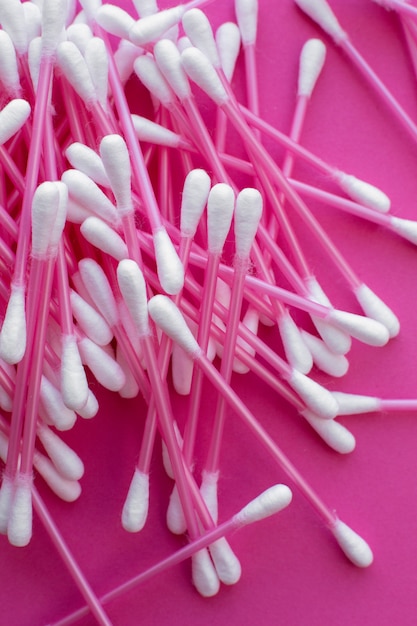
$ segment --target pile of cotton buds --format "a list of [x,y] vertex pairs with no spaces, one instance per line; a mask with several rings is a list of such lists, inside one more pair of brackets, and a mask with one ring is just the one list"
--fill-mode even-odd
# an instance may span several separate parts
[[[359,342],[378,350],[399,334],[401,324],[392,309],[356,272],[308,206],[311,200],[379,225],[412,244],[417,244],[417,222],[391,214],[388,195],[356,173],[345,173],[299,143],[312,95],[325,63],[326,49],[321,39],[309,39],[301,50],[297,93],[291,128],[288,136],[260,116],[256,52],[257,1],[235,0],[236,22],[223,23],[215,33],[202,9],[209,0],[197,0],[159,11],[154,0],[134,0],[135,12],[95,1],[45,0],[41,2],[0,1],[0,81],[3,95],[0,116],[0,271],[1,304],[0,357],[0,456],[4,462],[0,494],[0,530],[13,546],[26,547],[32,538],[32,508],[36,511],[99,624],[111,623],[65,543],[36,487],[42,479],[59,499],[72,503],[80,497],[84,463],[64,434],[80,419],[100,418],[98,385],[126,399],[142,398],[144,409],[131,430],[143,432],[130,484],[120,484],[122,527],[133,534],[145,528],[152,501],[159,499],[150,477],[152,455],[157,456],[175,485],[165,506],[168,529],[178,535],[188,534],[188,545],[138,578],[135,584],[190,556],[193,584],[201,595],[210,596],[241,579],[241,565],[224,534],[283,509],[293,498],[289,487],[276,484],[225,523],[218,525],[218,501],[223,433],[228,419],[237,420],[271,459],[289,485],[303,495],[351,562],[362,568],[371,565],[374,555],[365,540],[338,517],[297,469],[275,439],[234,390],[233,373],[255,375],[274,392],[285,411],[298,413],[330,449],[345,455],[355,450],[355,437],[336,417],[359,413],[416,409],[417,401],[331,391],[348,370],[351,342]],[[326,3],[321,0],[298,0],[294,2],[334,38],[410,135],[417,139],[417,127],[362,58]],[[340,282],[356,303],[349,311],[334,307],[324,289],[326,273],[315,272],[306,238],[340,277]],[[198,438],[207,382],[215,392],[216,402],[203,454]],[[299,161],[316,172],[320,187],[298,181],[292,174]],[[245,63],[246,96],[232,90],[236,62]],[[172,406],[182,395],[185,419],[177,420]],[[410,13],[409,38],[417,37],[411,5],[402,5]],[[141,93],[142,105],[126,95],[133,89]],[[267,329],[276,326],[274,341],[267,341]],[[276,159],[277,145],[285,156]],[[154,443],[162,440],[162,455]]]

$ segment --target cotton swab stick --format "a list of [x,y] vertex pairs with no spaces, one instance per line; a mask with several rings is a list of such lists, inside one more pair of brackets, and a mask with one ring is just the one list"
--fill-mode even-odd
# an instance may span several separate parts
[[[212,188],[208,197],[207,208],[208,234],[208,257],[200,310],[201,316],[198,331],[198,341],[203,350],[207,351],[209,342],[211,322],[217,282],[217,273],[224,244],[231,225],[235,201],[235,197],[232,188],[224,183],[219,183]],[[195,441],[201,397],[203,380],[201,371],[197,370],[194,374],[191,391],[189,410],[184,436],[183,450],[186,461],[191,464]]]
[[[199,533],[192,500],[189,488],[189,480],[186,474],[184,460],[179,448],[173,425],[172,411],[168,399],[167,391],[161,377],[153,347],[147,313],[146,285],[139,268],[133,260],[127,259],[119,263],[117,272],[119,286],[126,305],[130,312],[141,340],[148,371],[152,386],[154,399],[160,426],[169,454],[187,527],[192,538],[197,537]],[[200,552],[193,560],[193,581],[200,593],[205,596],[213,595],[219,591],[215,573],[210,571],[211,566],[206,552]]]
[[[139,585],[159,573],[185,560],[214,542],[228,534],[250,524],[261,520],[282,510],[291,503],[292,495],[290,489],[284,485],[274,485],[249,503],[240,511],[228,520],[202,535],[157,564],[114,589],[99,599],[103,604],[107,603]],[[88,613],[88,608],[84,607],[63,619],[51,626],[67,626]]]
[[338,518],[333,511],[328,508],[296,469],[277,445],[265,431],[256,419],[230,387],[226,386],[221,375],[207,359],[186,325],[179,311],[169,299],[162,295],[156,295],[149,302],[149,311],[150,315],[157,325],[175,341],[180,342],[181,346],[194,358],[197,365],[203,369],[206,376],[219,392],[223,394],[226,400],[280,466],[294,482],[297,487],[310,503],[335,537],[339,545],[348,558],[356,565],[360,567],[366,567],[370,565],[373,559],[372,552],[364,540]]
[[115,298],[108,279],[103,269],[97,262],[90,258],[84,258],[79,263],[79,268],[82,280],[99,312],[104,318],[111,329],[126,358],[144,397],[146,402],[149,402],[150,394],[150,388],[148,379],[144,372],[141,363],[128,339],[122,326]]
[[400,14],[409,16],[415,19],[417,16],[417,8],[411,4],[404,2],[400,0],[372,0],[384,8],[388,10],[394,10],[400,13]]
[[[417,139],[417,127],[416,125],[362,56],[351,41],[348,35],[343,29],[332,10],[325,0],[294,0],[297,5],[303,11],[313,20],[326,32],[330,35],[336,44],[339,45],[344,52],[366,80],[388,107],[391,112],[394,116],[402,125],[415,142]],[[402,6],[407,6],[404,2]]]
[[[250,252],[262,213],[262,197],[257,190],[248,188],[241,191],[237,197],[234,215],[234,225],[236,252],[234,277],[232,287],[230,306],[226,327],[226,332],[220,371],[225,383],[229,386],[231,379],[235,348],[238,330],[238,323],[242,306],[244,278],[250,262]],[[225,412],[226,406],[223,396],[219,396],[214,419],[212,435],[205,467],[205,474],[218,477],[220,449],[225,420]]]
[[[139,532],[145,525],[148,513],[149,495],[149,479],[150,463],[157,427],[157,423],[154,402],[151,400],[146,419],[140,452],[134,473],[124,505],[122,513],[122,525],[128,532]],[[206,204],[210,186],[210,178],[204,170],[197,169],[189,172],[184,182],[181,206],[181,239],[179,255],[186,269],[188,263],[189,249],[202,213]],[[171,342],[162,340],[158,357],[158,363],[160,367],[162,380],[165,380],[168,368]],[[174,301],[178,303],[180,294],[176,294]]]
[[63,538],[60,532],[42,499],[34,487],[32,487],[32,495],[33,505],[45,529],[77,586],[87,603],[89,608],[100,626],[113,626],[111,622],[103,608],[100,601],[95,594]]
[[[262,365],[250,354],[237,343],[236,350],[236,355],[243,364],[271,387],[278,394],[295,407],[328,446],[342,454],[347,454],[353,451],[355,447],[355,440],[352,434],[343,426],[334,420],[324,420],[308,410],[300,399],[291,389],[287,387]],[[327,367],[331,375],[341,375],[346,372],[346,367],[343,363],[344,356],[331,354],[318,355],[324,362],[321,366],[325,372]],[[225,334],[218,327],[212,324],[211,333],[218,341],[223,342]],[[198,316],[187,303],[183,301],[182,308],[191,318],[197,320]],[[336,360],[336,365],[333,361],[330,367],[329,362]],[[342,358],[342,366],[339,364]],[[339,371],[334,373],[337,367]],[[201,371],[197,368],[196,373]]]
[[[9,317],[15,321],[10,329],[12,334],[8,340],[14,342],[19,347],[13,357],[14,362],[21,360],[25,349],[26,340],[25,297],[25,281],[30,235],[30,213],[33,195],[37,184],[41,153],[41,148],[53,69],[54,56],[57,42],[62,30],[66,13],[66,0],[46,0],[42,14],[42,41],[40,70],[33,116],[33,132],[28,155],[26,174],[26,184],[23,199],[21,218],[19,228],[19,236],[14,270],[12,282],[12,291],[8,306],[10,310]],[[6,320],[8,316],[6,312]]]
[[[183,283],[183,269],[170,239],[162,222],[160,213],[140,147],[136,139],[132,121],[124,92],[116,69],[108,40],[104,36],[109,58],[109,73],[111,88],[128,148],[131,155],[131,161],[134,179],[146,209],[153,233],[155,249],[157,253],[161,283],[166,293],[173,295],[181,290]],[[165,270],[171,265],[172,270],[165,275]],[[99,29],[98,34],[104,35]]]
[[197,84],[207,92],[210,96],[225,112],[242,137],[249,150],[255,158],[254,165],[261,177],[267,173],[285,195],[288,200],[321,244],[344,277],[357,298],[363,309],[369,317],[375,317],[388,328],[391,337],[399,333],[399,321],[391,310],[367,287],[363,288],[363,283],[355,273],[301,199],[292,189],[269,155],[249,130],[237,109],[223,87],[208,59],[198,50],[190,47],[181,54],[186,70]]
[[334,392],[336,398],[339,406],[338,415],[351,415],[372,412],[386,412],[415,411],[417,408],[417,403],[416,399],[386,399],[360,394],[354,394],[343,392]]
[[[42,183],[35,192],[32,211],[32,265],[29,283],[28,313],[37,319],[37,324],[32,328],[33,336],[30,351],[25,358],[30,364],[26,405],[23,428],[21,460],[15,481],[15,493],[11,509],[7,530],[9,540],[13,545],[24,546],[30,541],[32,526],[30,496],[31,490],[33,458],[35,443],[38,408],[46,331],[54,265],[60,239],[65,222],[67,193],[66,187],[61,183]],[[10,448],[6,467],[9,477],[17,470],[14,460],[18,453]],[[16,431],[22,423],[23,415],[13,411],[12,420],[16,420]],[[37,306],[33,306],[32,298],[39,298]],[[68,358],[68,367],[73,368],[72,358]],[[77,376],[77,384],[80,385],[80,376]],[[17,402],[18,407],[23,407],[22,402]],[[88,400],[86,392],[83,404]]]

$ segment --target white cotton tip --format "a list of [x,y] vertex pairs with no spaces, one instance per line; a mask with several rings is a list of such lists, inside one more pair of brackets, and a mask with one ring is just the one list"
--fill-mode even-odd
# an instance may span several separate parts
[[158,6],[156,0],[132,0],[135,7],[139,17],[142,18],[147,16],[152,15],[158,12]]
[[41,22],[43,54],[50,56],[54,53],[60,40],[63,31],[65,27],[65,22],[68,9],[68,0],[43,0],[42,11],[42,20]]
[[133,72],[134,62],[138,56],[142,55],[144,51],[133,44],[129,41],[122,39],[119,44],[114,54],[114,62],[121,82],[124,86]]
[[234,227],[236,254],[239,259],[248,259],[251,250],[262,214],[263,206],[262,196],[258,190],[253,188],[245,188],[237,195],[234,216]]
[[326,320],[347,332],[353,337],[366,344],[377,347],[386,345],[389,339],[389,333],[387,328],[381,323],[375,320],[362,316],[334,309],[330,312]]
[[78,415],[84,419],[92,419],[97,413],[99,409],[99,405],[97,399],[91,390],[89,391],[86,404],[82,408],[77,411]]
[[242,570],[240,562],[227,541],[226,538],[222,537],[208,547],[218,576],[221,582],[227,585],[234,585],[241,579]]
[[127,399],[131,399],[137,397],[139,393],[139,387],[133,374],[119,345],[116,345],[116,359],[123,371],[125,376],[125,383],[123,387],[119,390],[119,395],[123,398]]
[[167,510],[166,519],[167,526],[171,533],[178,535],[181,535],[185,533],[187,529],[187,526],[183,511],[182,505],[180,499],[178,490],[175,484],[170,497],[170,498]]
[[369,317],[383,324],[388,330],[390,338],[396,337],[400,330],[400,323],[397,317],[387,305],[366,285],[362,284],[359,288],[355,290],[355,295],[365,314]]
[[7,532],[8,523],[14,494],[14,484],[12,480],[4,473],[0,490],[0,534],[6,534]]
[[33,39],[41,36],[41,12],[38,6],[31,2],[23,2],[22,5],[24,17],[26,34],[27,41],[30,43]]
[[172,103],[175,97],[168,83],[159,69],[153,57],[149,55],[142,55],[137,58],[134,63],[134,71],[135,73],[143,84],[156,99],[163,105],[167,107]]
[[32,536],[32,498],[31,493],[32,479],[27,477],[18,477],[15,482],[15,490],[10,512],[7,530],[8,539],[11,544],[17,547],[23,547],[29,544]]
[[296,391],[310,409],[320,417],[324,419],[332,419],[338,414],[338,405],[332,393],[325,388],[306,376],[294,369],[291,376],[288,380],[289,385]]
[[[351,344],[351,339],[348,333],[345,332],[340,329],[330,325],[322,319],[320,319],[315,316],[311,316],[314,324],[317,330],[331,351],[337,354],[345,354],[350,350]],[[310,295],[310,299],[318,303],[332,308],[330,301],[318,282],[314,277],[311,277],[305,282]]]
[[94,246],[118,261],[125,259],[129,256],[126,244],[120,235],[104,221],[99,218],[94,216],[90,216],[81,223],[80,231],[85,239]]
[[108,390],[116,392],[123,388],[125,382],[125,378],[123,370],[112,356],[108,354],[105,350],[86,337],[79,341],[78,346],[82,361],[91,371],[98,382]]
[[111,186],[102,161],[99,155],[91,148],[79,142],[74,142],[65,150],[65,155],[72,167],[79,170],[88,176],[97,184],[107,188]]
[[113,334],[109,326],[102,316],[83,298],[76,292],[71,289],[70,296],[71,306],[73,315],[80,327],[87,336],[98,345],[103,346],[109,344],[113,337]]
[[188,76],[219,106],[225,104],[228,100],[228,95],[219,78],[214,67],[209,60],[201,51],[194,47],[191,47],[184,50],[181,54],[182,63]]
[[231,186],[224,183],[218,183],[212,187],[209,194],[207,204],[207,225],[208,251],[212,254],[221,254],[227,236],[229,232],[232,220],[235,203],[235,195]]
[[191,42],[187,36],[181,36],[177,41],[177,47],[180,53],[184,50],[189,47],[192,47],[192,43]]
[[79,262],[79,269],[83,283],[98,310],[105,319],[108,325],[112,328],[118,324],[119,320],[119,316],[114,295],[109,282],[101,266],[95,260],[86,257]]
[[38,85],[40,65],[42,54],[42,41],[41,37],[36,37],[30,42],[28,50],[28,63],[30,76],[35,93]]
[[73,502],[77,500],[81,494],[81,486],[79,482],[75,480],[70,480],[65,478],[59,474],[49,459],[35,450],[34,461],[34,467],[52,491],[62,500],[66,502]]
[[324,65],[326,54],[326,46],[320,39],[309,39],[304,45],[301,51],[300,58],[298,82],[298,96],[305,96],[310,98]]
[[189,237],[193,237],[196,231],[203,212],[207,202],[210,190],[211,182],[210,178],[206,171],[202,169],[193,169],[187,175],[183,186],[181,206],[181,218],[180,227],[182,236]]
[[59,44],[57,48],[57,61],[61,70],[70,84],[87,106],[97,101],[97,96],[94,84],[89,71],[88,67],[84,58],[80,51],[75,44],[69,41],[64,41]]
[[[259,313],[253,308],[249,306],[242,320],[242,324],[255,335],[257,335],[259,326]],[[250,369],[247,365],[243,364],[239,359],[235,358],[233,364],[233,371],[242,374],[248,373]],[[238,335],[237,341],[237,345],[244,349],[250,356],[254,357],[256,353],[255,349],[246,342]]]
[[303,330],[301,332],[304,343],[306,344],[312,356],[315,366],[325,373],[335,377],[342,377],[347,373],[349,366],[349,361],[344,355],[335,353],[331,351],[323,340]]
[[69,199],[74,201],[91,214],[95,215],[115,226],[119,223],[119,216],[115,206],[110,201],[107,197],[89,176],[77,170],[66,170],[60,179],[67,185],[69,194]]
[[8,92],[12,94],[18,93],[20,88],[20,82],[15,48],[12,40],[5,30],[0,30],[0,80]]
[[349,454],[355,449],[356,443],[355,438],[349,430],[339,423],[334,420],[324,420],[308,410],[303,410],[301,414],[327,445],[340,454]]
[[2,145],[6,142],[22,128],[29,116],[31,111],[31,107],[27,101],[22,99],[13,99],[0,111],[0,145]]
[[85,405],[88,395],[88,384],[82,363],[76,339],[73,335],[62,335],[62,342],[61,367],[61,387],[62,397],[65,405],[72,410],[77,411]]
[[76,415],[74,411],[65,406],[61,393],[46,376],[42,376],[41,381],[40,396],[43,409],[49,422],[55,426],[58,430],[63,431],[71,429],[74,425],[76,420]]
[[381,401],[379,398],[370,396],[335,391],[333,394],[339,406],[338,415],[351,415],[379,411],[381,410]]
[[94,85],[97,97],[104,110],[108,109],[108,78],[109,64],[107,51],[104,41],[98,37],[93,37],[88,43],[84,55],[87,66]]
[[219,476],[219,472],[210,472],[206,470],[203,470],[202,475],[202,480],[200,488],[200,493],[215,524],[218,522],[218,491],[217,491]]
[[181,345],[186,352],[192,355],[199,355],[201,351],[199,346],[187,325],[183,316],[171,299],[164,295],[158,294],[150,299],[148,305],[148,310],[151,317],[157,326],[164,332],[174,341]]
[[80,0],[80,4],[83,10],[85,20],[90,22],[94,20],[102,4],[102,0]]
[[231,82],[234,72],[241,45],[241,37],[239,28],[234,22],[226,22],[219,26],[215,35],[216,43],[222,69],[228,81]]
[[25,303],[25,291],[23,286],[17,286],[12,284],[9,300],[0,334],[0,357],[9,364],[15,364],[20,362],[24,355],[26,347],[26,326]]
[[191,97],[191,91],[188,78],[182,66],[180,54],[174,42],[168,39],[162,39],[155,44],[153,52],[158,66],[163,75],[177,96],[182,101]]
[[277,321],[279,330],[285,353],[288,363],[295,369],[304,374],[308,374],[313,366],[313,358],[310,350],[300,330],[288,312],[285,312]]
[[46,426],[38,425],[37,435],[49,457],[60,474],[67,479],[77,481],[84,475],[84,465],[81,459],[73,449],[65,443],[62,439]]
[[347,36],[343,30],[332,10],[326,1],[327,0],[294,0],[298,7],[303,11],[325,31],[334,39],[336,43],[346,38]]
[[59,200],[60,200],[59,189],[55,182],[48,181],[40,184],[35,191],[32,202],[32,209],[31,213],[32,221],[32,248],[31,250],[33,258],[42,259],[47,255],[50,242],[50,237],[57,216]]
[[0,5],[0,22],[3,30],[7,32],[12,40],[15,48],[18,55],[22,55],[26,53],[28,45],[28,36],[26,30],[26,22],[22,3],[18,0],[3,0]]
[[246,46],[255,44],[256,40],[257,32],[258,8],[258,0],[235,0],[235,10],[237,22],[239,27],[242,39],[242,43]]
[[194,368],[194,364],[193,360],[178,344],[174,344],[172,348],[171,362],[172,374],[172,381],[175,391],[180,395],[186,396],[190,394]]
[[367,542],[348,526],[339,519],[330,529],[342,550],[350,561],[355,565],[362,568],[370,566],[373,561],[373,554]]
[[207,57],[214,67],[218,69],[221,65],[211,25],[205,14],[199,8],[194,8],[183,14],[182,23],[184,31],[194,46],[201,50],[206,57]]
[[127,531],[132,533],[141,531],[144,527],[147,519],[149,506],[149,475],[144,473],[136,468],[130,484],[126,499],[123,507],[121,520],[123,528]]
[[341,187],[352,199],[361,204],[382,213],[386,213],[390,210],[391,202],[386,194],[376,187],[359,179],[352,175],[349,175],[341,172],[336,175],[336,179]]
[[235,520],[238,526],[247,525],[262,520],[284,509],[291,503],[292,497],[292,492],[286,485],[280,484],[276,484],[266,490],[240,510],[235,516]]
[[106,173],[110,182],[113,193],[116,199],[118,211],[123,215],[127,214],[133,211],[133,205],[131,193],[131,167],[129,153],[127,146],[121,135],[115,134],[104,136],[100,144],[100,153]]
[[169,147],[177,148],[183,141],[180,135],[148,119],[138,115],[134,114],[131,117],[137,138],[141,141]]
[[68,222],[76,224],[82,224],[87,218],[92,216],[93,213],[73,199],[74,198],[69,197],[68,201],[67,210],[67,218]]
[[157,40],[161,37],[171,28],[179,23],[184,12],[182,4],[177,6],[167,9],[154,14],[148,15],[138,20],[131,29],[128,37],[132,43],[139,46],[143,46]]
[[93,35],[92,31],[88,24],[71,24],[66,30],[67,40],[75,44],[83,55],[85,54],[86,48]]
[[150,334],[147,305],[147,289],[145,280],[142,272],[136,262],[130,259],[125,259],[118,264],[117,271],[117,277],[120,290],[131,317],[140,336]]
[[163,227],[153,232],[153,239],[158,277],[161,285],[165,292],[170,295],[175,295],[179,293],[183,287],[184,283],[184,269],[181,261],[166,230]]
[[126,11],[119,7],[111,4],[106,3],[98,9],[95,18],[97,22],[105,31],[122,39],[129,39],[129,35],[130,31],[134,26],[136,22]]
[[216,571],[206,548],[195,553],[192,557],[192,577],[193,583],[199,593],[204,597],[212,597],[218,593],[220,586],[220,582]]
[[417,221],[404,219],[392,216],[390,222],[390,226],[392,230],[402,237],[409,241],[415,245],[417,245]]

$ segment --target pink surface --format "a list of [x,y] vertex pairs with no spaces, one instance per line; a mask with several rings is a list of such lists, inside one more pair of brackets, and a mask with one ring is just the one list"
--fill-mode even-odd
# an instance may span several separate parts
[[[234,588],[222,587],[217,597],[205,601],[192,588],[188,561],[107,606],[112,622],[118,626],[151,625],[251,624],[308,626],[365,624],[410,626],[416,622],[417,528],[416,446],[417,424],[415,413],[353,416],[340,419],[357,437],[357,450],[343,458],[325,447],[293,409],[272,395],[264,385],[251,376],[234,378],[234,387],[338,516],[368,540],[375,553],[375,562],[368,570],[359,570],[347,561],[310,507],[296,491],[290,508],[275,518],[231,536],[231,544],[242,562],[243,578]],[[118,522],[137,453],[145,405],[140,400],[126,401],[96,388],[102,409],[93,422],[80,421],[66,437],[86,463],[82,497],[76,504],[61,504],[37,481],[52,514],[94,590],[100,596],[184,544],[185,539],[170,536],[163,522],[172,485],[161,469],[159,455],[155,454],[151,477],[151,512],[146,529],[139,535],[127,535]],[[382,188],[392,198],[392,214],[416,220],[417,176],[417,148],[335,47],[324,35],[328,49],[327,62],[309,109],[302,143],[331,163]],[[397,312],[402,325],[401,334],[381,350],[353,343],[349,373],[340,381],[315,372],[313,376],[331,389],[379,396],[412,398],[417,396],[415,365],[417,354],[415,291],[417,250],[410,244],[376,226],[311,202],[314,212],[362,278]],[[37,519],[29,548],[13,549],[2,537],[0,578],[1,622],[10,626],[40,626],[55,621],[83,605],[83,601]],[[287,131],[293,110],[299,50],[307,38],[323,35],[290,1],[270,2],[259,0],[258,61],[262,115],[279,128]],[[355,44],[408,111],[417,120],[417,89],[397,16],[363,0],[332,0],[331,4]],[[286,477],[265,455],[232,413],[226,427],[220,488],[220,520],[227,519],[252,497],[275,482],[286,482]],[[314,269],[337,307],[359,312],[358,306],[335,271],[301,227],[299,231]],[[204,453],[216,400],[208,386],[198,449]],[[223,20],[234,19],[233,4],[230,0],[209,5],[207,12],[216,27]],[[331,190],[333,184],[300,163],[295,172],[301,180],[316,182]],[[186,401],[173,396],[174,409],[181,425]],[[236,89],[242,94],[243,71],[240,63],[236,79]],[[273,344],[277,336],[267,328],[262,334]],[[84,626],[95,623],[91,616],[78,622]],[[278,161],[283,152],[273,149]]]

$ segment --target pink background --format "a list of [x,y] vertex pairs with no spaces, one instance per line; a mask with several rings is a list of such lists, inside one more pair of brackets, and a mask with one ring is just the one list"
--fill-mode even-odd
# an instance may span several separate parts
[[[365,624],[410,626],[416,623],[417,527],[416,459],[417,423],[414,413],[354,416],[340,419],[357,437],[357,450],[345,458],[326,448],[292,408],[273,396],[265,386],[250,376],[234,379],[235,388],[325,500],[350,525],[367,539],[375,552],[375,563],[365,571],[350,565],[304,499],[295,491],[292,505],[280,515],[232,536],[230,541],[242,563],[243,577],[236,587],[222,589],[215,599],[201,599],[191,586],[189,563],[184,563],[107,606],[112,622],[118,626],[157,625],[251,624],[308,626]],[[302,142],[330,163],[381,187],[392,199],[392,214],[416,220],[417,148],[334,45],[288,0],[276,2],[259,1],[258,60],[262,114],[279,128],[287,131],[293,110],[299,50],[308,37],[322,37],[328,46],[327,63],[311,103]],[[62,504],[37,481],[52,514],[95,591],[101,595],[184,544],[184,538],[171,537],[163,524],[167,501],[172,485],[160,468],[159,454],[155,455],[151,477],[151,507],[149,523],[141,535],[129,535],[120,528],[120,513],[135,461],[145,407],[141,400],[125,401],[94,386],[102,406],[99,415],[91,422],[80,421],[66,437],[86,463],[82,498],[75,504]],[[315,377],[332,389],[380,396],[415,398],[415,364],[417,356],[415,289],[417,250],[410,244],[376,226],[310,202],[312,208],[361,277],[398,313],[402,324],[400,336],[379,350],[354,343],[350,356],[350,372],[340,381],[315,372]],[[57,620],[84,603],[37,519],[32,543],[27,549],[14,549],[1,539],[0,595],[3,624],[40,626]],[[417,89],[397,16],[363,0],[332,0],[331,5],[355,43],[413,118],[417,119]],[[262,489],[286,479],[231,413],[226,430],[220,488],[220,519],[225,520]],[[299,229],[313,266],[337,307],[359,312],[358,306],[340,278],[307,235]],[[232,0],[224,0],[206,8],[215,25],[234,18]],[[214,395],[208,386],[199,444],[204,451],[215,403]],[[295,170],[298,177],[332,189],[332,183],[300,163]],[[180,424],[186,403],[178,397],[172,400]],[[243,80],[241,64],[235,80],[240,94]],[[275,334],[266,329],[263,336],[273,345]],[[95,623],[91,616],[78,622],[84,626]],[[273,149],[278,160],[283,152]]]

